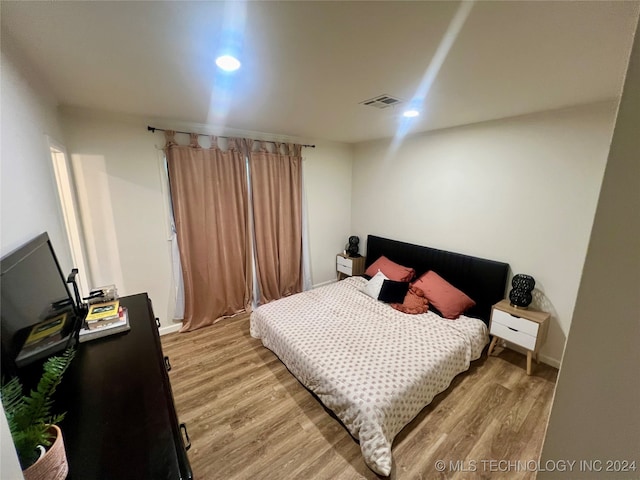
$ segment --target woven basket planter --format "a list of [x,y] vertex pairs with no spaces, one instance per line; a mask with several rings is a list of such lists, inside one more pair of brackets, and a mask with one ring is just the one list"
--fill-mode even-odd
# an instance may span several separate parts
[[62,433],[59,427],[55,425],[51,425],[51,429],[55,430],[55,440],[43,456],[38,459],[35,463],[22,472],[26,480],[65,480],[69,469],[67,461],[65,448]]

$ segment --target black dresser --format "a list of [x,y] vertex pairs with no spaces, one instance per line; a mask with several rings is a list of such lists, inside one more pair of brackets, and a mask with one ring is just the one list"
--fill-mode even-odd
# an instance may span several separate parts
[[55,412],[67,411],[67,415],[60,425],[63,432],[69,464],[69,480],[107,479],[119,480],[192,479],[192,474],[186,452],[189,446],[186,426],[178,424],[167,369],[168,363],[163,355],[156,321],[147,293],[120,298],[120,303],[128,309],[131,331],[79,344],[77,353],[56,394]]

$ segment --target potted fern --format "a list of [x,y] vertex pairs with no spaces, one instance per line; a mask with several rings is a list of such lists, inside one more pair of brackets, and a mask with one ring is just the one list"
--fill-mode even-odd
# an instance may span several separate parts
[[64,417],[65,413],[53,415],[51,411],[55,391],[75,354],[75,350],[69,348],[61,355],[48,358],[43,364],[43,373],[36,388],[28,394],[23,394],[23,387],[18,377],[14,377],[0,388],[0,392],[8,423],[25,479],[64,479],[69,471],[61,431],[57,425]]

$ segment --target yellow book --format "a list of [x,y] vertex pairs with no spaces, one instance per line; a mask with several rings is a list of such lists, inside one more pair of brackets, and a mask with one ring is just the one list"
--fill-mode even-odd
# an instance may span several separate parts
[[115,301],[108,302],[91,304],[86,318],[86,322],[92,322],[102,320],[113,317],[117,317],[119,313],[119,300],[113,300]]
[[62,331],[66,321],[67,313],[63,313],[57,316],[40,323],[34,326],[25,342],[25,346],[32,344],[46,337],[49,337]]

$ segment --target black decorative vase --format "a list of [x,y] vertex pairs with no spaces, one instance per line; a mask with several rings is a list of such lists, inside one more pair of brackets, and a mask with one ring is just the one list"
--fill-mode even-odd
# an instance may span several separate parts
[[348,242],[346,246],[346,250],[349,257],[360,257],[359,253],[359,237],[355,236],[350,236]]
[[523,274],[516,274],[512,280],[512,289],[509,294],[509,300],[512,307],[526,309],[532,301],[532,292],[535,286],[535,279],[529,275]]

